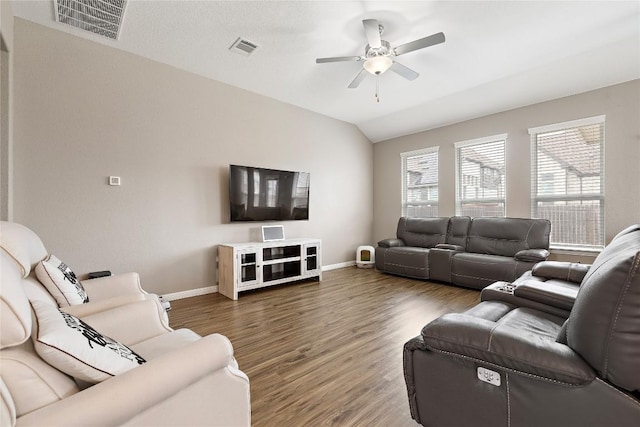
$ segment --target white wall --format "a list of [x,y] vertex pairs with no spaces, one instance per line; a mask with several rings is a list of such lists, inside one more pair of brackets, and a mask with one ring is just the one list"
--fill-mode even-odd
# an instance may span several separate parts
[[[286,237],[314,237],[323,239],[323,265],[353,261],[357,245],[371,243],[372,218],[372,145],[355,126],[255,94],[19,19],[15,20],[15,149],[14,220],[35,229],[50,250],[80,273],[107,268],[115,272],[139,271],[146,289],[159,293],[172,293],[216,285],[216,244],[250,241],[259,224],[228,223],[228,164],[235,164],[311,172],[310,220],[284,222]],[[107,186],[107,176],[121,176],[121,187]]]
[[455,215],[455,142],[505,133],[508,134],[506,149],[506,215],[512,217],[529,217],[531,212],[530,165],[530,143],[529,128],[606,114],[605,137],[605,231],[607,242],[619,231],[628,225],[640,222],[640,94],[640,79],[630,82],[479,118],[374,144],[374,241],[394,236],[398,219],[401,213],[401,166],[400,153],[439,145],[439,216]]

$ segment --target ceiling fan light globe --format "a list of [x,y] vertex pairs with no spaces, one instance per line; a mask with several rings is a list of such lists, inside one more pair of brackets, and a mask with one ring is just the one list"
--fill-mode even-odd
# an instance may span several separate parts
[[390,57],[386,56],[374,56],[369,58],[364,62],[363,66],[365,70],[374,75],[379,75],[383,73],[389,69],[393,63],[393,61]]

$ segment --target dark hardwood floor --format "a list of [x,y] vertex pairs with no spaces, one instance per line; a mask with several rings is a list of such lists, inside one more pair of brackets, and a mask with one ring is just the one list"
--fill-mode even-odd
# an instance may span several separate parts
[[225,335],[231,340],[238,363],[251,381],[252,426],[416,426],[410,416],[402,366],[402,351],[404,342],[419,334],[424,324],[444,313],[463,311],[479,302],[479,292],[447,285],[401,278],[355,267],[323,272],[323,282],[310,281],[242,293],[236,302],[218,294],[213,294],[173,301],[170,321],[173,328],[187,327],[202,335],[217,333]]

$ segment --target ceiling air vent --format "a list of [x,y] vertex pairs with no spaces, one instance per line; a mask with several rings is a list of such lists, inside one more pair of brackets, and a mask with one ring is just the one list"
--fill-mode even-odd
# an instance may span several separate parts
[[76,27],[114,40],[118,39],[127,0],[53,0],[55,4],[56,16],[56,21]]
[[247,56],[254,52],[259,46],[254,43],[240,37],[231,45],[229,49],[234,52]]

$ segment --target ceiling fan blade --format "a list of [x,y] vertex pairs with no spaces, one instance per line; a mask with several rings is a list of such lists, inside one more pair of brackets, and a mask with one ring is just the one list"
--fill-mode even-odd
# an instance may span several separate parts
[[407,67],[399,63],[394,61],[389,69],[394,72],[408,80],[412,81],[416,79],[420,74]]
[[365,69],[363,68],[356,76],[353,81],[349,84],[348,88],[357,88],[361,81],[365,78],[367,73]]
[[410,52],[431,46],[445,42],[445,36],[442,32],[426,37],[395,47],[393,50],[395,55],[398,56]]
[[316,59],[316,63],[326,63],[332,62],[353,61],[358,61],[362,60],[362,57],[358,56],[350,56],[346,57],[336,57],[318,58]]
[[381,48],[381,39],[379,25],[377,19],[367,19],[362,21],[363,23],[368,43],[371,48]]

